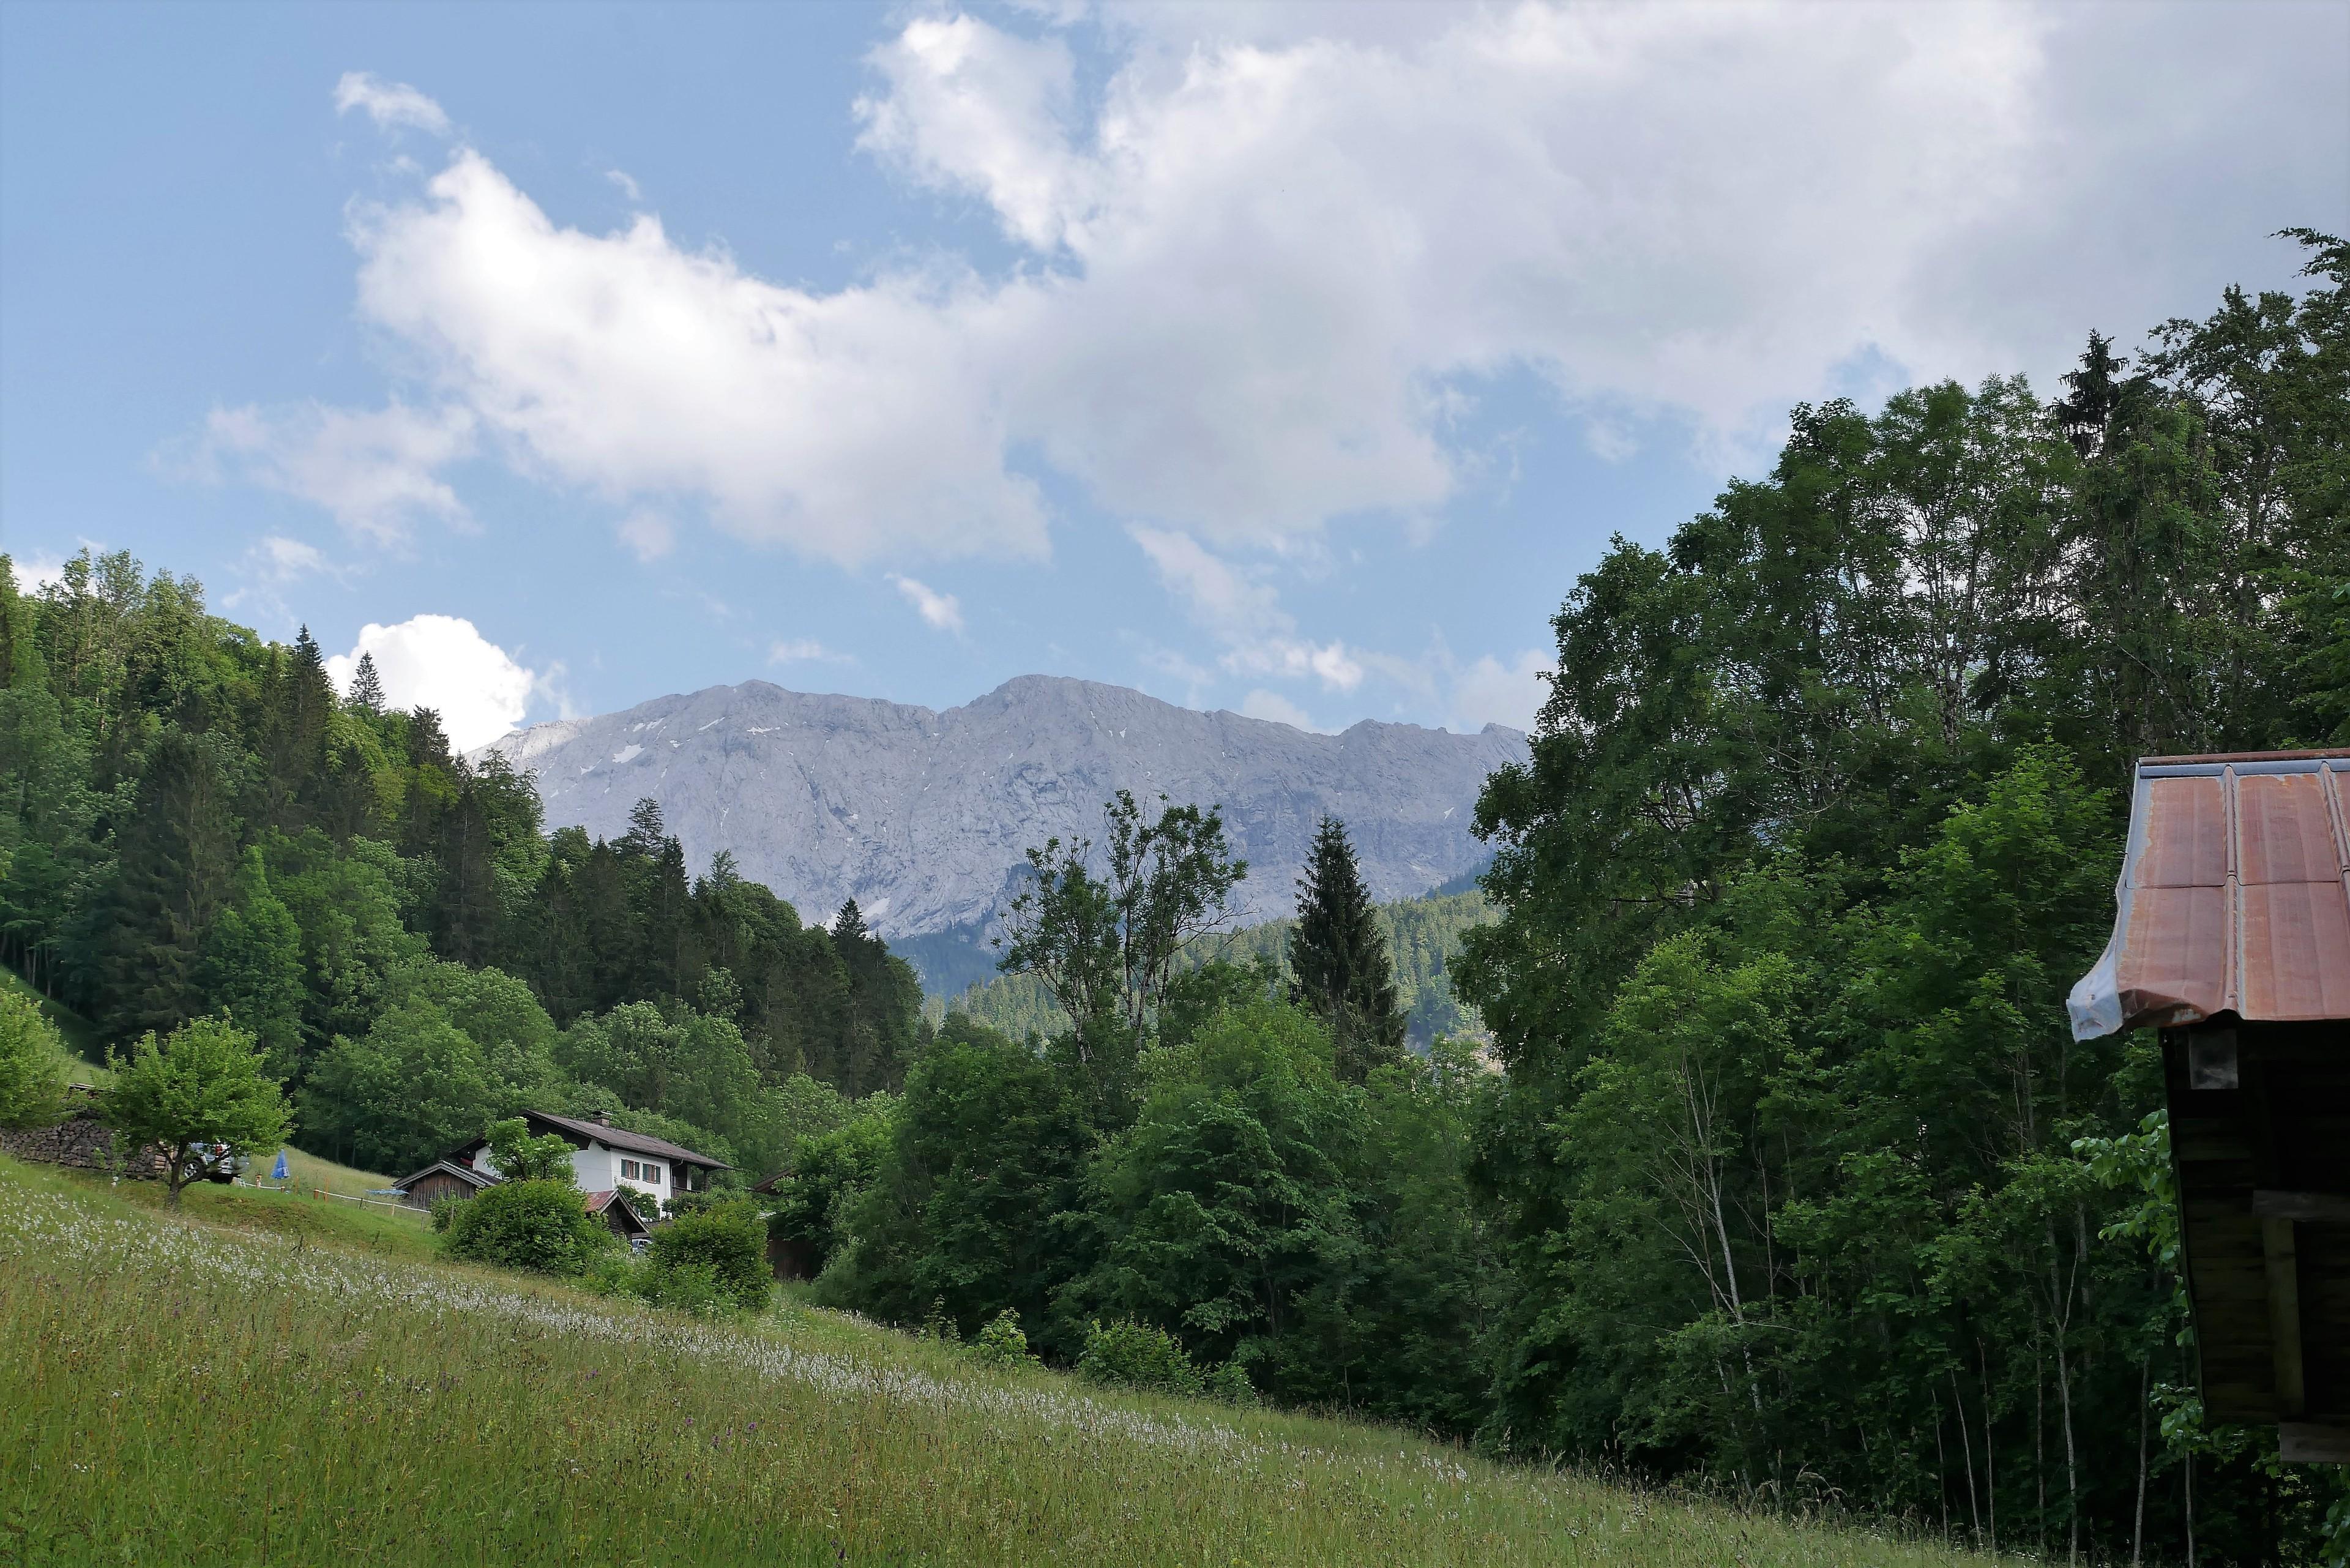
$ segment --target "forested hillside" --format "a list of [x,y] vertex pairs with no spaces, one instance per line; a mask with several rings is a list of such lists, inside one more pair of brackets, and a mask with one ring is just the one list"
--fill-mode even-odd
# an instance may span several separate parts
[[338,697],[307,632],[289,649],[208,614],[201,586],[118,556],[83,554],[39,596],[23,595],[0,557],[0,766],[10,797],[0,828],[0,955],[44,993],[88,1016],[110,1044],[221,1010],[257,1035],[296,1099],[303,1146],[378,1169],[406,1170],[524,1104],[602,1113],[761,1170],[780,1164],[793,1137],[837,1118],[838,1098],[895,1086],[923,1033],[915,977],[845,909],[827,930],[719,861],[697,878],[650,805],[618,840],[593,841],[575,828],[544,836],[535,787],[493,757],[478,769],[453,756],[432,711],[385,712],[369,667]]
[[1501,852],[1485,882],[1501,919],[1471,933],[1455,983],[1482,1009],[1508,1072],[1478,1129],[1477,1178],[1512,1274],[1488,1431],[1518,1451],[1619,1455],[1641,1466],[1864,1497],[2033,1551],[2223,1559],[2290,1561],[2325,1472],[2273,1465],[2246,1436],[2201,1427],[2174,1265],[2155,1041],[2147,1032],[2074,1044],[2064,1000],[2110,930],[2131,764],[2140,755],[2350,742],[2350,247],[2304,234],[2310,293],[2229,294],[2209,320],[2168,322],[2132,360],[2095,337],[2053,409],[2015,379],[1916,389],[1871,416],[1845,404],[1799,409],[1780,462],[1652,550],[1620,543],[1574,588],[1556,620],[1560,670],[1528,763],[1492,780],[1478,818]]

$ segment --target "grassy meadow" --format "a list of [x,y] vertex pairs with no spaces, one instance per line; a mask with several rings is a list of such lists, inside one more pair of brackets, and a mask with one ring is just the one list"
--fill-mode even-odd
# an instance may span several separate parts
[[1988,1561],[1866,1531],[1811,1526],[1485,1461],[1379,1428],[1095,1390],[1050,1373],[987,1370],[940,1346],[785,1301],[762,1318],[712,1322],[602,1299],[553,1283],[433,1261],[422,1223],[325,1200],[200,1186],[172,1216],[150,1187],[0,1162],[0,1563],[734,1563],[1432,1564],[1918,1565]]

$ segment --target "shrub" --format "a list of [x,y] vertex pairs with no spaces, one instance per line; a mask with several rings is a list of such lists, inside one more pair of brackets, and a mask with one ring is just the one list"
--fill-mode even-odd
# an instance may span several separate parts
[[1243,1365],[1236,1360],[1226,1360],[1207,1369],[1203,1375],[1201,1391],[1204,1397],[1238,1407],[1250,1407],[1261,1403],[1257,1391]]
[[608,1229],[584,1211],[578,1189],[567,1181],[507,1181],[453,1205],[442,1241],[451,1256],[514,1268],[562,1275],[578,1275],[616,1242]]
[[1026,1336],[1019,1325],[1019,1314],[1007,1306],[982,1328],[968,1348],[973,1357],[984,1363],[1000,1366],[1033,1366],[1037,1359],[1029,1353]]
[[61,1037],[33,1001],[11,990],[0,992],[0,1127],[23,1127],[50,1126],[61,1117],[63,1110],[66,1048]]
[[1124,1320],[1106,1327],[1097,1322],[1091,1324],[1076,1367],[1080,1376],[1097,1384],[1193,1396],[1202,1392],[1201,1376],[1178,1341],[1160,1328]]
[[741,1202],[713,1206],[681,1216],[653,1234],[648,1262],[656,1292],[698,1293],[702,1287],[687,1271],[706,1270],[715,1293],[744,1310],[759,1311],[767,1302],[773,1280],[766,1259],[766,1227],[752,1205]]

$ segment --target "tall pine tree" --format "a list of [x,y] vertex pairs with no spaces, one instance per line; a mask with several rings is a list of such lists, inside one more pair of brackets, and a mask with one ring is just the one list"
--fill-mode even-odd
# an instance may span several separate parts
[[1406,1021],[1398,1003],[1388,949],[1342,822],[1325,816],[1318,828],[1305,874],[1299,880],[1298,919],[1289,942],[1293,1000],[1322,1016],[1333,1034],[1339,1076],[1352,1082],[1362,1082],[1375,1066],[1403,1058]]

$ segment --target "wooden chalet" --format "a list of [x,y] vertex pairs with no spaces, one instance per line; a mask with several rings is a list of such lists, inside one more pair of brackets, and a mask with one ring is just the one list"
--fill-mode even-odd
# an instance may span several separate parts
[[2069,997],[2074,1033],[2084,1040],[2141,1025],[2158,1029],[2202,1400],[2213,1422],[2276,1427],[2284,1459],[2350,1464],[2350,751],[2148,758],[2138,764],[2114,935],[2101,960]]

